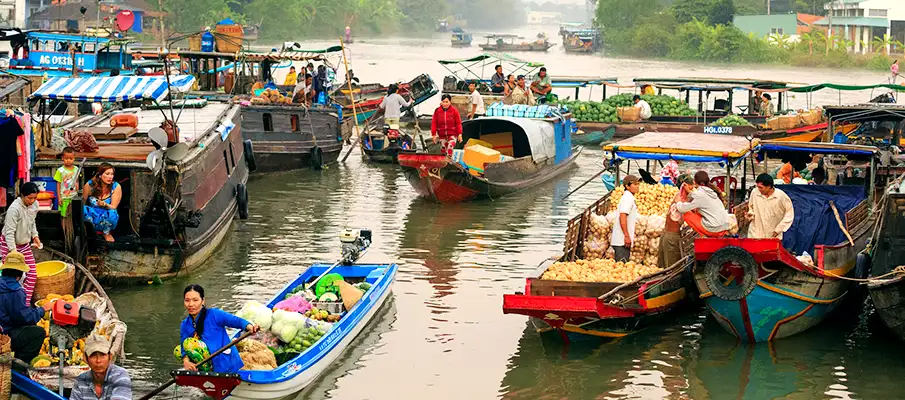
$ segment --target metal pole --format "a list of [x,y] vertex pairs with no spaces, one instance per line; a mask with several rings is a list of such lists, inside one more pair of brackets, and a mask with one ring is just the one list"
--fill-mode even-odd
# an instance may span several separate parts
[[876,185],[876,158],[871,157],[870,172],[870,182],[868,196],[868,218],[871,218],[873,216],[875,204],[874,204]]

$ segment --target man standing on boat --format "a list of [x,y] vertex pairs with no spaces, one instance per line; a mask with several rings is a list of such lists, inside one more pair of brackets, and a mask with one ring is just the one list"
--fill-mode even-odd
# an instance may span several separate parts
[[406,101],[402,96],[398,94],[398,85],[392,83],[388,88],[388,93],[378,107],[384,111],[384,120],[386,125],[398,125],[402,112],[403,107],[413,104],[413,100]]
[[503,69],[501,65],[496,65],[494,74],[491,78],[491,87],[492,93],[503,93],[504,91],[505,76],[503,74]]
[[485,107],[484,103],[483,98],[477,90],[477,83],[473,81],[469,83],[469,103],[470,109],[467,117],[469,120],[474,119],[485,115]]
[[111,355],[111,342],[102,335],[93,334],[86,339],[84,354],[90,369],[78,376],[71,392],[70,400],[106,399],[113,400],[123,400],[132,399],[132,386],[130,376],[124,368],[112,364]]
[[630,259],[631,253],[631,248],[634,241],[636,220],[639,214],[635,199],[635,195],[640,189],[640,183],[639,178],[633,175],[627,175],[623,180],[624,191],[617,208],[618,212],[618,221],[614,224],[611,239],[611,244],[615,252],[615,260],[618,262],[626,262]]
[[538,73],[534,78],[530,86],[532,93],[534,93],[539,103],[545,103],[551,100],[552,83],[547,73],[546,67],[541,67]]
[[768,174],[760,174],[756,179],[757,190],[752,192],[748,212],[746,216],[750,222],[748,235],[749,239],[761,239],[776,238],[782,240],[784,232],[790,228],[794,219],[794,209],[791,199],[782,190],[775,188],[773,178]]
[[510,104],[519,104],[528,105],[532,106],[536,104],[534,96],[531,90],[525,86],[526,81],[524,75],[519,75],[517,79],[517,84],[515,88],[511,90],[510,97]]
[[647,101],[643,100],[638,94],[633,96],[634,107],[640,109],[640,118],[643,120],[647,120],[652,117],[652,112],[651,107]]

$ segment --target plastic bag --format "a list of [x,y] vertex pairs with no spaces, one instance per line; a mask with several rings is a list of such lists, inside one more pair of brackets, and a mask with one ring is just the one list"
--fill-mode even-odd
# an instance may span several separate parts
[[272,311],[267,307],[256,301],[248,301],[236,315],[241,318],[245,319],[259,326],[260,328],[265,330],[270,329],[272,322]]
[[302,296],[292,296],[287,299],[282,301],[281,301],[274,306],[274,310],[284,310],[292,312],[300,313],[304,313],[312,308],[311,304]]

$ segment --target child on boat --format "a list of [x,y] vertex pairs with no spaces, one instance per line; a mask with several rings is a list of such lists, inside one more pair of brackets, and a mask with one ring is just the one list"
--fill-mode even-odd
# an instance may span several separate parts
[[62,217],[68,216],[68,208],[71,201],[77,193],[77,183],[79,168],[74,165],[75,157],[75,150],[71,147],[65,147],[62,151],[61,157],[63,164],[56,171],[53,178],[57,183],[57,192],[59,203],[58,208]]

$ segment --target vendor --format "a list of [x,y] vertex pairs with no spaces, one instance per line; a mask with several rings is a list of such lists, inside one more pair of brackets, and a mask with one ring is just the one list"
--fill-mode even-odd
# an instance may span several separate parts
[[19,195],[7,208],[0,240],[0,262],[11,252],[17,252],[22,254],[25,262],[29,268],[25,272],[25,278],[23,282],[25,297],[25,304],[30,304],[37,277],[36,264],[32,247],[42,248],[43,244],[39,238],[36,222],[36,218],[38,211],[37,197],[39,190],[38,186],[32,182],[26,182],[21,185]]
[[83,206],[83,220],[92,224],[96,232],[102,235],[107,242],[114,242],[112,234],[118,224],[119,217],[117,208],[122,198],[122,188],[114,179],[114,167],[107,163],[103,163],[98,168],[93,178],[86,183],[82,192],[88,199]]
[[384,120],[386,125],[398,125],[401,117],[403,108],[414,104],[413,99],[405,100],[398,92],[398,85],[394,84],[390,84],[387,90],[387,94],[383,99],[379,105],[379,109],[384,110]]
[[42,307],[32,307],[26,304],[26,292],[19,282],[24,274],[30,270],[25,261],[25,256],[19,252],[13,251],[8,254],[0,269],[0,328],[3,334],[9,336],[11,343],[11,349],[19,359],[28,362],[38,355],[46,336],[43,328],[36,325],[45,315],[45,310],[50,308],[52,303],[48,302]]
[[614,250],[614,257],[617,262],[626,262],[630,260],[631,254],[631,248],[635,239],[635,229],[636,221],[639,215],[635,197],[640,189],[640,182],[639,178],[633,175],[627,175],[623,180],[624,191],[617,206],[618,216],[614,224],[610,240],[612,246]]
[[723,195],[721,191],[712,184],[706,171],[698,171],[694,176],[694,188],[688,195],[688,201],[676,203],[677,212],[684,214],[683,219],[698,233],[705,236],[722,236],[730,228],[729,213],[724,209]]
[[538,73],[531,82],[530,89],[541,104],[552,100],[553,98],[551,94],[552,90],[552,82],[549,76],[548,77],[546,67],[541,67]]
[[790,228],[794,220],[794,209],[791,199],[782,190],[775,188],[773,178],[767,174],[760,174],[756,179],[757,190],[753,191],[749,203],[748,211],[746,218],[750,221],[748,239],[761,239],[776,238],[781,240],[784,232]]
[[667,214],[664,230],[661,236],[658,252],[658,267],[664,269],[672,266],[682,258],[681,250],[682,240],[680,231],[683,224],[682,214],[677,210],[676,204],[687,201],[687,197],[694,187],[694,180],[690,175],[682,174],[675,180],[680,189],[675,196]]
[[641,89],[641,94],[644,95],[656,95],[655,90],[653,86],[651,85],[643,85]]
[[775,113],[775,109],[772,103],[772,98],[770,94],[764,92],[760,105],[760,115],[767,117],[773,117]]
[[[243,329],[253,332],[257,332],[258,326],[238,317],[216,308],[205,308],[204,289],[199,285],[193,284],[187,286],[184,290],[184,305],[189,315],[183,321],[180,328],[180,344],[190,337],[195,337],[206,345],[211,354],[227,345],[230,341],[225,328]],[[244,366],[237,349],[233,346],[212,359],[213,371],[221,373],[236,373]],[[190,361],[183,348],[183,365],[186,370],[196,371],[198,367]]]
[[644,100],[638,95],[634,95],[633,98],[634,107],[640,109],[640,118],[643,120],[647,120],[652,117],[652,112],[651,107],[648,102]]
[[287,74],[284,81],[284,86],[295,86],[297,83],[297,75],[296,70],[294,66],[290,66],[289,72]]

